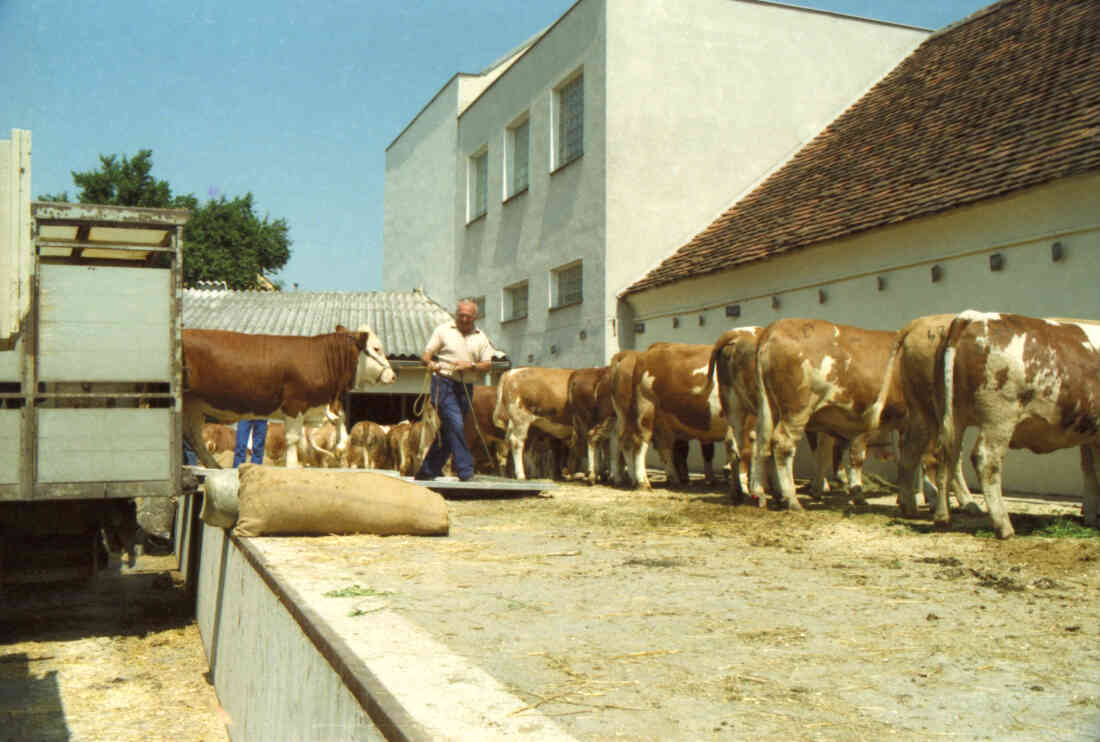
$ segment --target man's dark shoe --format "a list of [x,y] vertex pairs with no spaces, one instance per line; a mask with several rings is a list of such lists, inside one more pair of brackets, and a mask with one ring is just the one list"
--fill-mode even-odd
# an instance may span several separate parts
[[436,478],[427,474],[419,470],[414,476],[414,480],[423,481],[431,481]]
[[459,475],[459,480],[463,482],[467,482],[471,481],[475,479],[475,474],[471,473],[471,474],[464,476]]

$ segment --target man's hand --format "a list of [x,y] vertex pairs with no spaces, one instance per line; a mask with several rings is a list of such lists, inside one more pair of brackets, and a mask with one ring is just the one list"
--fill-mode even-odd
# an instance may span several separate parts
[[457,361],[454,365],[456,371],[462,371],[469,370],[474,368],[474,364],[466,361]]

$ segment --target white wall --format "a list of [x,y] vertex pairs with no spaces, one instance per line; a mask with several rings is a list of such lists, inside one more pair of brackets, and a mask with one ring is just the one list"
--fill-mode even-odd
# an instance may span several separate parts
[[428,296],[445,306],[450,306],[455,300],[453,272],[455,246],[452,213],[455,189],[452,166],[456,139],[456,117],[461,78],[455,76],[437,95],[386,151],[383,239],[384,251],[383,280],[385,290],[407,291],[421,286]]
[[[604,0],[582,0],[565,14],[550,31],[477,99],[460,117],[454,166],[458,184],[453,210],[458,254],[455,276],[458,293],[486,297],[486,317],[480,324],[516,365],[579,366],[595,364],[603,355],[599,331],[604,312],[603,271],[605,163],[603,114],[604,42]],[[551,175],[550,171],[550,118],[554,87],[583,65],[584,77],[584,156]],[[505,129],[526,111],[530,116],[529,190],[503,202],[503,153]],[[489,166],[487,215],[467,225],[466,221],[466,170],[469,156],[487,144]],[[548,297],[551,270],[578,259],[583,261],[584,300],[581,304],[550,311]],[[523,280],[529,281],[529,313],[527,318],[501,324],[501,288]],[[557,355],[549,352],[552,345],[559,346]]]
[[[1100,173],[1059,181],[1015,194],[842,240],[833,241],[730,271],[642,292],[627,299],[638,320],[645,323],[645,332],[635,337],[635,347],[644,348],[656,341],[711,343],[728,327],[765,324],[782,317],[818,317],[841,323],[879,329],[898,329],[916,316],[976,309],[1033,315],[1100,319],[1100,295],[1095,286],[1100,267]],[[1008,489],[1077,494],[1082,483],[1075,450],[1039,457],[1025,452],[1011,452],[1005,466]],[[989,254],[1001,253],[1005,267],[999,272],[990,271]],[[1052,243],[1062,243],[1066,255],[1060,263],[1051,260]],[[740,318],[725,317],[726,305],[740,304]],[[933,284],[930,267],[941,265],[944,278]],[[819,304],[818,289],[826,291],[827,303]],[[780,309],[772,309],[771,296],[779,296]],[[885,277],[886,289],[878,290],[877,278]],[[672,329],[672,317],[680,317],[680,328]],[[706,325],[697,324],[701,314]]]
[[[786,160],[928,37],[927,31],[793,7],[737,0],[609,0],[607,105],[608,139],[607,293],[614,296],[689,241],[778,164]],[[617,350],[618,340],[609,333],[615,306],[608,304],[608,357]]]

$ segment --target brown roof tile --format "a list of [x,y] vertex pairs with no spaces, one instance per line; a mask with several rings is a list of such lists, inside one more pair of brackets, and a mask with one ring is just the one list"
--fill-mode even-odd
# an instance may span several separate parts
[[624,293],[629,294],[688,278],[725,270],[825,241],[931,214],[1057,179],[1100,169],[1100,0],[1003,0],[933,35],[779,170]]

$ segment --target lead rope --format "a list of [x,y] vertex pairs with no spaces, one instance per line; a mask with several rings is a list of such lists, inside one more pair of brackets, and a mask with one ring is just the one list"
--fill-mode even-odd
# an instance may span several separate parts
[[[468,401],[468,406],[478,439],[481,443],[487,459],[500,476],[504,476],[498,460],[493,456],[482,434],[474,408],[472,397],[469,390],[469,385],[462,382],[461,386]],[[422,414],[425,399],[430,399],[430,385],[432,373],[429,371],[425,376],[422,388],[413,405],[413,413],[419,418]],[[437,439],[441,430],[441,426],[436,432]]]

